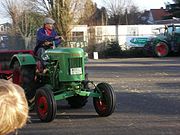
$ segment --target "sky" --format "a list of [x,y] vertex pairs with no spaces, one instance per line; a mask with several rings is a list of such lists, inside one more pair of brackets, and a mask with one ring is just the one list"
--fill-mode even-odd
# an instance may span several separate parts
[[[139,7],[139,10],[143,10],[147,9],[145,10],[154,9],[158,9],[162,7],[166,8],[165,7],[165,4],[163,3],[171,2],[169,3],[173,3],[172,0],[132,0],[132,1],[135,5]],[[0,7],[0,24],[5,23],[10,20],[7,18],[6,19],[4,15],[3,17],[1,12],[2,10]],[[104,2],[102,2],[107,0],[92,0],[92,1],[97,3],[98,7],[102,7],[104,4]]]
[[[166,8],[165,7],[165,4],[163,4],[168,2],[173,3],[173,1],[171,0],[132,0],[132,1],[135,5],[139,7],[140,10],[144,10],[147,9],[145,10],[154,9],[158,9],[162,7]],[[104,5],[103,3],[105,2],[102,2],[106,0],[92,0],[97,3],[98,7],[100,7]]]

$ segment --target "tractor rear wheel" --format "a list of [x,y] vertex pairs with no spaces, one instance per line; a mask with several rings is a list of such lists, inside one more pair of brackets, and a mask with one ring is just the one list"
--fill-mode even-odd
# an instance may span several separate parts
[[86,105],[87,101],[88,96],[87,98],[86,96],[82,96],[76,95],[78,96],[72,96],[74,97],[67,98],[68,103],[71,107],[72,108],[81,108]]
[[[102,96],[98,98],[96,97],[93,98],[93,102],[96,112],[100,115],[98,116],[105,117],[111,115],[114,111],[115,110],[116,98],[113,88],[111,87],[112,86],[106,83],[101,83],[97,85],[97,88],[98,88],[102,95]],[[98,92],[98,90],[96,89],[95,88],[95,92]]]
[[53,91],[46,87],[42,87],[38,89],[36,93],[35,100],[35,107],[37,114],[41,121],[45,122],[49,122],[53,120],[54,120],[55,116],[56,116],[57,106],[54,96],[52,92]]
[[33,98],[35,95],[34,85],[35,71],[35,66],[20,66],[19,62],[17,61],[15,61],[13,65],[13,75],[12,79],[13,83],[20,85],[24,90],[26,95],[26,97],[29,103],[29,100],[33,99]]
[[159,43],[155,45],[154,50],[155,56],[159,57],[163,57],[167,56],[169,52],[169,48],[167,44],[163,42],[159,42]]

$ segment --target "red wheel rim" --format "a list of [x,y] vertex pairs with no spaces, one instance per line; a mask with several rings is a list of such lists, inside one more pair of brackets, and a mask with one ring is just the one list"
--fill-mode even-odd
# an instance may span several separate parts
[[99,111],[104,112],[108,109],[107,108],[106,102],[100,99],[96,101],[96,105]]
[[41,119],[42,118],[46,117],[48,110],[48,105],[47,100],[45,96],[39,96],[37,105],[38,107],[38,111],[40,115]]
[[157,45],[156,49],[158,54],[161,56],[168,54],[167,53],[167,49],[166,45],[161,43],[162,44]]
[[20,71],[21,70],[17,69],[13,71],[13,83],[20,85],[22,84],[22,77],[20,73]]

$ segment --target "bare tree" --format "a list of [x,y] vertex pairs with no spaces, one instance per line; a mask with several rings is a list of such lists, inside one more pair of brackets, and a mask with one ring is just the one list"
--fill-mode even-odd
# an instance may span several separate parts
[[6,12],[6,13],[12,21],[12,25],[13,25],[11,33],[11,35],[21,35],[25,42],[25,47],[27,48],[32,37],[36,31],[36,30],[39,25],[39,23],[38,23],[40,19],[39,19],[41,15],[32,11],[34,10],[33,8],[35,3],[33,1],[25,0],[24,1],[18,0],[2,0],[1,2],[2,6]]
[[47,16],[49,16],[53,18],[56,22],[55,28],[56,27],[59,34],[63,35],[65,39],[69,39],[70,35],[70,31],[71,31],[72,24],[76,24],[74,23],[77,22],[80,16],[80,12],[81,13],[85,2],[83,1],[85,0],[37,0],[36,9],[41,12],[42,12]]
[[5,11],[7,16],[9,16],[9,17],[12,21],[13,28],[13,32],[16,33],[18,32],[18,25],[19,17],[21,16],[22,10],[22,5],[19,1],[13,0],[3,0],[2,2],[1,0],[2,9],[3,7]]
[[109,14],[112,15],[122,13],[124,13],[126,9],[127,9],[133,5],[135,4],[131,1],[133,0],[104,0],[104,2]]
[[131,7],[135,4],[131,1],[133,0],[104,0],[104,3],[106,7],[108,14],[112,20],[111,20],[112,22],[110,23],[115,24],[121,24],[123,16],[124,16],[125,13],[126,15],[130,8]]
[[[34,33],[36,29],[39,24],[38,22],[44,18],[44,16],[49,16],[53,18],[56,22],[55,28],[56,27],[59,34],[64,35],[65,39],[69,39],[71,28],[73,23],[74,25],[76,21],[77,22],[81,15],[85,1],[83,0],[23,0],[25,1],[19,0],[2,0],[1,2],[3,7],[6,11],[9,16],[12,20],[14,30],[16,34],[21,34],[24,39],[29,39]],[[40,16],[42,17],[37,17]],[[42,25],[42,20],[41,23]]]
[[125,14],[125,18],[127,19],[125,23],[125,24],[134,25],[132,24],[137,24],[141,22],[141,18],[140,18],[142,13],[140,12],[138,7],[134,5],[132,5],[129,9],[129,11]]
[[91,19],[93,18],[91,17],[95,14],[96,10],[96,5],[90,0],[86,0],[86,1],[84,5],[83,12],[80,13],[81,17],[79,19],[78,24],[88,24],[88,26],[91,22],[90,18]]

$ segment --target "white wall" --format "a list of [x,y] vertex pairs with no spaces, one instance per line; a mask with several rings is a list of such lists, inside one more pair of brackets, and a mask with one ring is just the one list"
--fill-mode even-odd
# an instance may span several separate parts
[[88,26],[86,25],[74,25],[71,30],[71,33],[76,32],[83,32],[83,37],[84,43],[83,41],[81,42],[82,41],[76,42],[71,41],[69,44],[70,47],[81,47],[82,48],[88,45]]
[[143,36],[147,37],[151,36],[155,36],[153,35],[158,34],[158,31],[154,29],[160,28],[158,27],[162,27],[165,25],[120,25],[116,26],[114,25],[110,25],[108,26],[94,26],[95,30],[95,34],[96,40],[97,43],[101,43],[108,40],[110,41],[115,40],[113,41],[118,41],[122,48],[126,48],[125,43],[126,45],[127,39],[127,37],[129,37],[136,36],[134,37]]
[[132,37],[148,37],[153,36],[159,33],[158,30],[154,30],[161,27],[164,27],[164,25],[117,25],[99,26],[93,26],[89,27],[86,25],[74,25],[71,31],[72,32],[83,32],[84,34],[84,42],[85,40],[88,44],[88,37],[89,39],[92,33],[88,32],[90,29],[94,29],[95,30],[93,34],[95,34],[96,43],[98,44],[103,42],[110,41],[118,41],[120,45],[122,48],[123,49],[127,48],[126,46],[127,42],[127,38],[128,39]]
[[86,25],[74,25],[71,31],[72,32],[83,32],[84,34],[84,41],[88,41],[88,26]]

